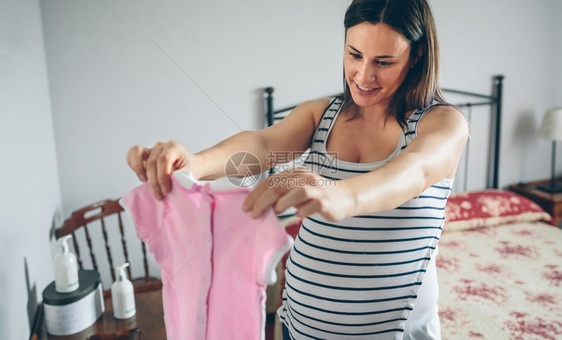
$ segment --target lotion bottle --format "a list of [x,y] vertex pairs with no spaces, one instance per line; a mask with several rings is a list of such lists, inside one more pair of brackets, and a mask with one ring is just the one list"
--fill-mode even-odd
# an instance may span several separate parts
[[111,291],[113,310],[114,317],[117,319],[127,319],[133,317],[136,313],[133,284],[128,280],[124,269],[129,266],[129,263],[125,263],[115,267],[115,271],[116,281],[112,284]]
[[58,238],[59,252],[55,257],[55,288],[58,293],[67,293],[75,291],[79,288],[79,283],[78,270],[76,256],[69,251],[69,247],[67,241],[73,235],[66,235]]

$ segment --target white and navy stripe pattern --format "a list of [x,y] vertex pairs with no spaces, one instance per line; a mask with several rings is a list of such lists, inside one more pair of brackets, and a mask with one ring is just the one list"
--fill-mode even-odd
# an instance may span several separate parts
[[[453,180],[445,179],[426,190],[418,198],[409,200],[396,209],[360,216],[355,216],[332,224],[316,214],[304,219],[287,263],[285,289],[283,295],[283,304],[277,313],[294,339],[401,339],[406,321],[413,307],[428,264],[437,246],[444,220],[444,210]],[[415,138],[418,122],[429,109],[415,111],[410,117],[394,153],[385,160],[374,163],[355,163],[338,160],[326,153],[326,141],[343,102],[335,97],[325,111],[313,137],[310,152],[304,164],[311,170],[329,179],[339,180],[370,171],[384,164],[397,155]]]

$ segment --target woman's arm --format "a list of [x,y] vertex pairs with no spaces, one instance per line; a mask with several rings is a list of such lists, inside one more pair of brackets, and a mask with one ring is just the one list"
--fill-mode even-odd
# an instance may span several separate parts
[[[292,206],[297,208],[297,216],[304,217],[316,213],[323,215],[328,220],[334,221],[354,216],[395,208],[410,199],[418,196],[427,188],[444,178],[454,176],[459,159],[468,137],[468,124],[460,112],[451,107],[439,106],[428,112],[418,127],[418,135],[401,154],[376,170],[340,181],[328,181],[320,176],[304,171],[278,174],[259,184],[247,197],[244,204],[244,211],[252,211],[252,217],[260,216],[269,206],[273,206],[278,213]],[[290,185],[277,185],[280,183],[293,183]]]
[[427,113],[423,120],[419,123],[417,136],[400,155],[374,171],[341,181],[351,193],[354,199],[354,208],[350,216],[358,215],[395,208],[410,199],[418,196],[427,188],[445,178],[452,178],[455,173],[459,160],[469,135],[469,127],[463,115],[453,107],[439,106]]
[[[161,198],[171,191],[171,175],[175,170],[186,169],[192,171],[195,178],[202,179],[213,179],[225,176],[225,167],[228,159],[236,153],[241,151],[251,153],[258,158],[262,172],[275,165],[275,157],[270,156],[270,152],[285,152],[291,158],[305,151],[309,146],[310,140],[322,113],[329,103],[328,98],[303,103],[297,107],[279,123],[260,131],[244,131],[226,139],[216,145],[192,155],[185,147],[176,141],[158,142],[151,148],[136,146],[130,148],[127,154],[127,162],[142,182],[149,182],[157,199]],[[240,175],[246,174],[248,169],[240,169]]]
[[[294,159],[308,149],[312,135],[321,114],[330,102],[327,98],[303,103],[298,106],[282,120],[274,125],[259,131],[244,131],[226,139],[216,145],[195,154],[198,169],[194,169],[195,178],[210,180],[225,176],[225,167],[229,158],[238,152],[248,152],[257,157],[261,167],[260,173],[265,171],[278,163],[282,163]],[[249,169],[240,168],[238,175],[245,175]],[[283,153],[283,157],[275,157],[275,153]]]

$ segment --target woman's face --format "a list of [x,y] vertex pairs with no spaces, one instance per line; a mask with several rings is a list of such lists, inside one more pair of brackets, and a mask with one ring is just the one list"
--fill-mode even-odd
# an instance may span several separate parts
[[401,34],[389,26],[383,23],[375,24],[364,22],[348,28],[346,38],[344,56],[344,67],[345,77],[354,101],[360,108],[377,107],[386,109],[392,96],[404,80],[411,65],[409,41]]

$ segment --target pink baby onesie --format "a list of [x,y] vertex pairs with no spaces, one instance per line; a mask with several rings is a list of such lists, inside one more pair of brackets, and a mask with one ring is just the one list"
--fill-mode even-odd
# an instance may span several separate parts
[[227,177],[211,182],[195,180],[189,171],[177,171],[172,175],[173,189],[162,202],[156,200],[148,184],[143,184],[129,192],[121,201],[122,206],[128,211],[133,220],[139,238],[144,241],[160,266],[163,284],[163,297],[164,315],[168,339],[176,340],[195,339],[219,340],[228,339],[263,339],[265,322],[265,288],[276,281],[275,266],[292,245],[292,238],[286,234],[273,210],[269,209],[261,218],[253,219],[250,214],[242,211],[242,204],[250,188],[235,186]]

